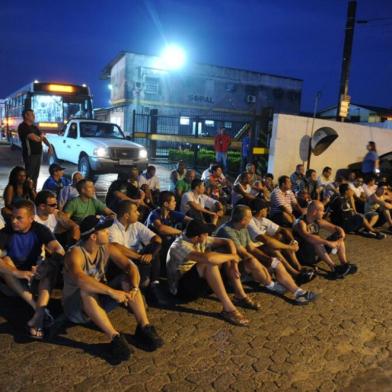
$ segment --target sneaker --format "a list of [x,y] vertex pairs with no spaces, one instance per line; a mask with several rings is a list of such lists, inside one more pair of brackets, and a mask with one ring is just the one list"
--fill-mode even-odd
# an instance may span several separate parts
[[[338,277],[343,278],[349,274],[352,267],[353,266],[349,263],[345,263],[337,266],[335,266],[335,271],[334,271],[337,276]],[[351,273],[355,273],[356,271],[355,272],[351,272]]]
[[163,294],[160,289],[160,285],[158,284],[151,284],[148,288],[145,293],[146,300],[149,306],[166,306],[168,305],[168,301],[164,298]]
[[120,361],[125,361],[129,359],[131,355],[132,351],[125,338],[122,334],[119,334],[114,336],[110,344],[110,350],[112,357]]
[[301,270],[299,275],[297,276],[295,280],[298,285],[299,285],[310,282],[311,281],[316,278],[316,274],[314,270]]
[[317,296],[314,292],[309,291],[305,291],[304,293],[296,295],[295,299],[296,303],[300,305],[304,305],[315,300]]
[[374,233],[376,234],[376,238],[380,240],[383,239],[385,239],[387,236],[385,233],[379,232]]
[[265,288],[269,291],[275,293],[279,295],[283,295],[287,290],[285,287],[278,282],[274,282],[274,286],[272,288],[268,288],[266,285]]
[[150,351],[154,351],[160,347],[164,344],[163,340],[158,334],[154,326],[149,324],[144,327],[138,325],[135,331],[135,339],[139,341],[146,349]]
[[374,232],[369,231],[367,230],[363,230],[361,233],[361,235],[366,236],[364,237],[370,238],[377,239],[377,234]]
[[255,310],[259,310],[261,307],[261,305],[259,303],[248,296],[241,298],[234,297],[233,299],[233,303],[238,306],[244,308]]

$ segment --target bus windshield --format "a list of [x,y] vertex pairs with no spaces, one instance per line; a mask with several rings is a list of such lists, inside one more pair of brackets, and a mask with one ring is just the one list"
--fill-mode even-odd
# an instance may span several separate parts
[[61,122],[69,120],[76,117],[90,119],[92,118],[92,114],[91,99],[84,97],[77,97],[73,96],[69,97],[65,97],[54,95],[37,94],[32,96],[32,108],[34,111],[37,122]]

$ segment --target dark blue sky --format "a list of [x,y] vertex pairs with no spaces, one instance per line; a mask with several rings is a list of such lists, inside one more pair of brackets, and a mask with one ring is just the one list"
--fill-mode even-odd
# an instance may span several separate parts
[[[304,79],[302,110],[312,111],[314,98],[318,90],[322,91],[320,108],[335,104],[339,85],[347,0],[178,0],[60,1],[2,0],[0,10],[0,99],[32,80],[55,80],[89,84],[93,92],[96,106],[107,106],[109,97],[106,83],[98,79],[104,66],[122,50],[158,55],[166,42],[174,42],[185,48],[191,61],[236,67]],[[356,26],[349,88],[352,101],[392,108],[392,0],[358,0],[357,19],[391,18]]]

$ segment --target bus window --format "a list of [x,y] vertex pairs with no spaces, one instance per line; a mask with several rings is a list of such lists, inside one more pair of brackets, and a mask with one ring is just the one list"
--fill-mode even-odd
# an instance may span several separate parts
[[37,122],[63,122],[63,114],[62,97],[58,96],[50,95],[33,95],[32,100],[32,109],[34,110],[35,116]]
[[64,101],[63,105],[64,111],[64,118],[67,119],[76,118],[80,118],[91,119],[91,111],[92,111],[90,99],[81,98],[73,97],[64,97]]

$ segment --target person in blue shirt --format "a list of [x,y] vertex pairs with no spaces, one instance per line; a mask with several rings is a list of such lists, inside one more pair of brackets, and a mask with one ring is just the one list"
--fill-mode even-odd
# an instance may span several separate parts
[[183,226],[193,219],[180,212],[175,210],[176,208],[176,199],[174,193],[169,191],[164,191],[160,193],[159,202],[160,207],[150,212],[145,225],[151,230],[158,234],[162,238],[161,259],[161,271],[165,272],[166,264],[166,257],[168,250],[176,237],[182,234]]
[[42,190],[49,190],[55,193],[57,198],[58,198],[60,191],[66,186],[70,186],[71,182],[68,178],[64,176],[64,172],[65,168],[56,163],[54,163],[49,166],[49,170],[50,176],[43,185]]
[[362,162],[362,167],[361,169],[363,174],[367,176],[374,174],[378,174],[379,172],[379,160],[376,148],[376,145],[374,141],[369,141],[367,147],[368,152],[365,156]]
[[[33,338],[40,339],[44,338],[44,323],[51,317],[46,308],[50,298],[50,291],[65,252],[61,245],[47,227],[34,221],[35,209],[33,202],[28,200],[19,200],[13,205],[11,224],[0,230],[0,249],[7,253],[0,256],[0,274],[1,280],[11,291],[19,296],[33,308],[34,314],[27,324],[28,333]],[[45,247],[45,261],[41,257],[43,246]],[[4,291],[7,296],[10,291]]]

